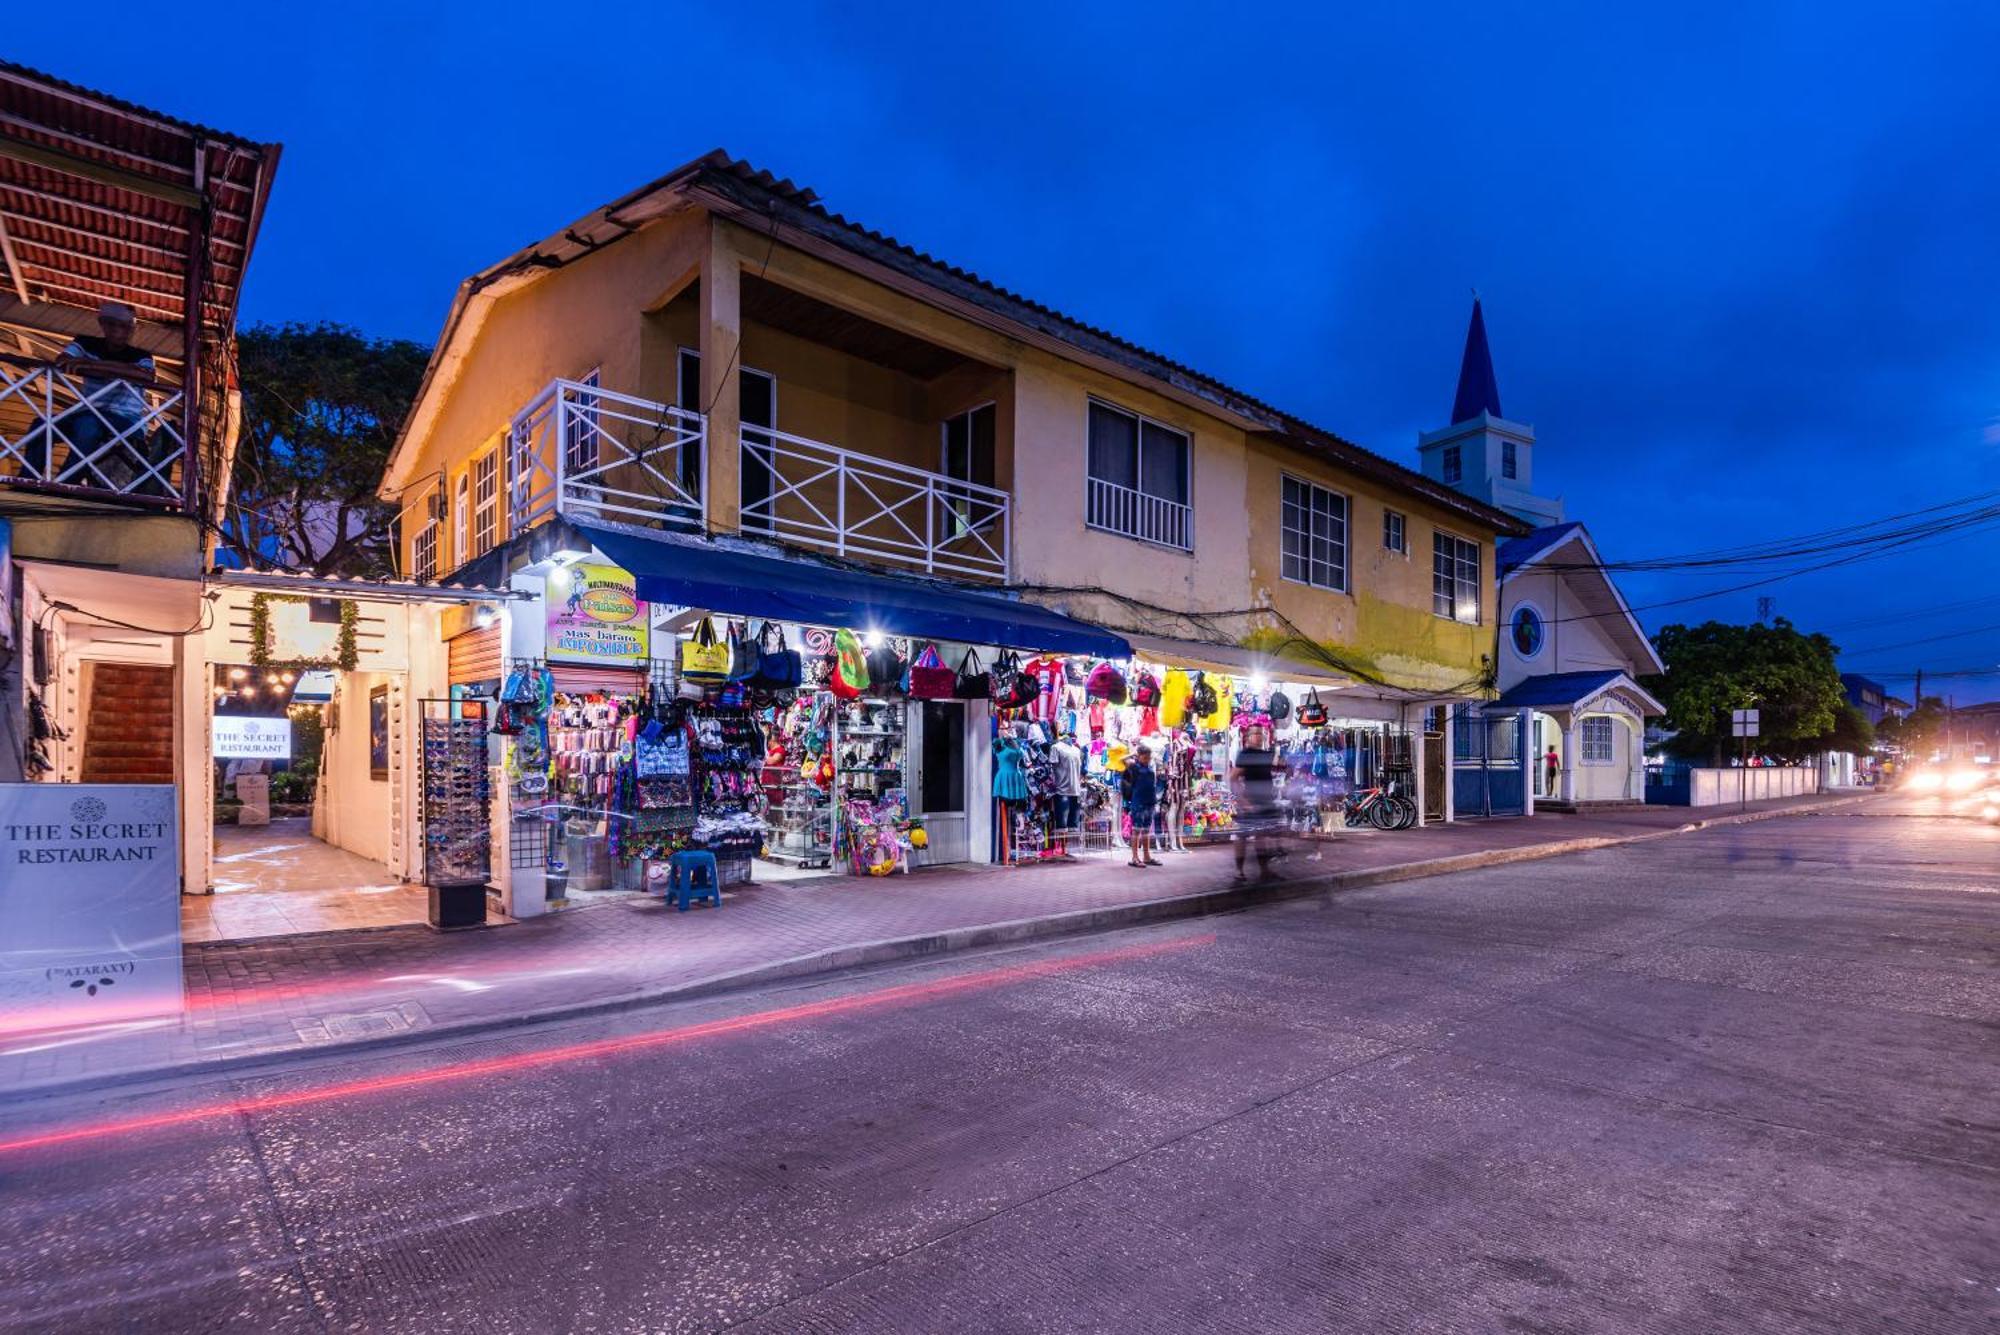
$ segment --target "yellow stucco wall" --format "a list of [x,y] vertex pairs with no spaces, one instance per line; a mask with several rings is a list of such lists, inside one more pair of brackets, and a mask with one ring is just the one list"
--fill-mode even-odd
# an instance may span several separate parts
[[[997,403],[997,482],[1013,492],[1013,578],[1040,599],[1104,624],[1180,635],[1186,628],[1149,625],[1147,612],[1079,589],[1102,589],[1162,607],[1215,613],[1269,604],[1300,628],[1399,685],[1448,690],[1477,678],[1494,645],[1493,533],[1381,484],[1246,434],[1243,425],[1087,361],[1057,353],[722,220],[689,211],[506,295],[489,314],[414,461],[413,477],[442,469],[447,479],[500,437],[510,417],[551,379],[602,366],[604,386],[674,403],[678,348],[733,347],[733,327],[743,328],[740,364],[776,375],[779,430],[921,468],[938,468],[940,420],[986,400]],[[1185,553],[1090,529],[1085,522],[1087,412],[1093,397],[1182,431],[1192,438],[1193,550]],[[732,270],[752,274],[962,354],[971,364],[928,381],[736,316]],[[1350,499],[1350,592],[1318,590],[1280,578],[1280,476],[1286,471],[1341,492]],[[1476,542],[1482,551],[1482,620],[1477,626],[1448,621],[1431,613],[1431,537],[1438,525]],[[717,404],[711,418],[711,491],[735,485],[735,461],[717,458],[735,421],[734,404]],[[1408,555],[1388,553],[1380,541],[1385,504],[1407,515]],[[709,502],[711,526],[733,528],[736,508]],[[725,282],[704,294],[704,266],[721,266]]]

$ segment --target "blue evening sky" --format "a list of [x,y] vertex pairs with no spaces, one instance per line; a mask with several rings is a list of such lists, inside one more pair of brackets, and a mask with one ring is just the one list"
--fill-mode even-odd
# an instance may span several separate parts
[[[433,340],[459,278],[715,145],[817,189],[837,211],[1215,375],[1409,464],[1416,434],[1447,417],[1472,286],[1485,297],[1504,407],[1538,429],[1537,489],[1561,493],[1610,558],[1665,555],[1822,529],[2000,488],[2000,6],[1475,4],[1376,6],[907,6],[518,5],[202,5],[192,27],[153,5],[25,8],[10,28],[9,55],[73,80],[287,147],[247,294],[246,320],[344,320],[370,333]],[[1766,588],[1783,614],[1850,647],[1849,665],[1896,671],[2000,668],[2000,603],[1991,530]],[[1622,578],[1641,606],[1742,581],[1672,572]],[[1640,613],[1650,630],[1671,619],[1754,617],[1756,591]],[[1961,701],[2000,693],[1995,677],[1937,680]]]

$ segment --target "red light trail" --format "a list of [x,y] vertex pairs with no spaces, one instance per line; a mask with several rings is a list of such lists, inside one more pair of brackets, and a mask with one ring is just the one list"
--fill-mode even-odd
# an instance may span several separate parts
[[912,1001],[934,999],[1078,970],[1140,959],[1215,942],[1211,934],[1095,952],[899,986],[619,1038],[604,1039],[411,1072],[202,1105],[173,1111],[44,1131],[0,1141],[0,1154],[111,1137],[239,1114],[267,1111],[478,1078],[621,1054],[847,1014]]

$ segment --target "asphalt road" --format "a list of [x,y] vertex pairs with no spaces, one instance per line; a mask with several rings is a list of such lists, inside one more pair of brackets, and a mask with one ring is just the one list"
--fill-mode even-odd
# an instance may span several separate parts
[[771,1331],[1994,1331],[2000,1322],[2000,831],[1962,821],[1844,815],[1790,818],[1143,931],[951,960],[589,1023],[288,1068],[278,1075],[0,1111],[0,1325],[45,1330]]

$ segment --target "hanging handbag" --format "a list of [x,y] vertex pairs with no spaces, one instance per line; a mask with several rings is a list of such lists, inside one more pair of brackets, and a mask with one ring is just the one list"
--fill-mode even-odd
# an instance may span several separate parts
[[1087,697],[1103,700],[1110,704],[1121,705],[1125,703],[1128,695],[1126,681],[1122,673],[1109,661],[1103,661],[1092,669],[1087,678],[1086,691]]
[[1298,725],[1308,728],[1317,728],[1325,726],[1328,717],[1326,708],[1321,701],[1316,688],[1309,692],[1305,700],[1300,703],[1296,712]]
[[1273,724],[1283,725],[1292,714],[1292,705],[1288,697],[1280,690],[1273,688],[1270,697],[1268,711]]
[[1205,719],[1217,712],[1219,701],[1216,690],[1208,681],[1205,673],[1198,672],[1193,675],[1190,690],[1188,712],[1195,719]]
[[834,668],[827,685],[833,694],[842,699],[856,699],[868,690],[871,679],[865,654],[859,641],[851,631],[843,629],[836,633],[834,644]]
[[976,651],[968,647],[956,672],[952,696],[962,700],[990,700],[992,693],[991,677],[985,670]]
[[1141,670],[1136,675],[1131,686],[1131,703],[1137,707],[1157,709],[1161,702],[1161,686],[1159,680],[1149,671]]
[[952,671],[943,664],[935,643],[926,644],[909,668],[907,694],[914,700],[939,700],[952,698],[956,685],[956,678]]
[[726,640],[730,653],[730,665],[727,679],[731,682],[746,682],[755,676],[759,668],[760,654],[754,643],[747,635],[741,623],[732,622],[728,625]]
[[892,641],[885,638],[880,646],[867,652],[866,658],[869,681],[877,694],[885,695],[902,689],[904,675],[907,665],[903,655],[897,652]]
[[992,677],[993,703],[995,708],[1004,710],[1023,708],[1041,696],[1040,684],[1033,676],[1022,670],[1017,656],[1007,651],[996,665]]
[[712,619],[704,617],[689,640],[681,644],[680,663],[682,679],[690,681],[719,683],[728,679],[730,668],[730,646],[717,637]]
[[803,682],[803,665],[800,654],[786,646],[783,630],[768,619],[759,632],[756,643],[757,669],[750,683],[764,690],[777,691],[797,689]]

